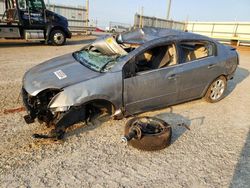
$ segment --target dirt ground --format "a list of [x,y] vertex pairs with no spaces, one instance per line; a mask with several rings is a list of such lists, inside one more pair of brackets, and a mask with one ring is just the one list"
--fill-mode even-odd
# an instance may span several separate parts
[[[109,120],[103,123],[96,121],[94,125],[90,126],[79,125],[79,128],[67,134],[64,142],[42,141],[35,140],[30,136],[34,133],[47,132],[46,128],[37,123],[29,125],[25,124],[23,117],[26,112],[6,113],[6,110],[18,108],[22,106],[19,96],[23,74],[31,67],[51,58],[80,49],[84,44],[88,43],[90,38],[83,37],[73,39],[66,46],[60,47],[47,46],[37,43],[6,42],[0,40],[0,155],[0,187],[128,187],[246,187],[250,187],[250,93],[250,48],[239,48],[240,58],[240,65],[233,80],[228,83],[227,97],[218,103],[212,104],[208,103],[203,100],[198,100],[152,112],[147,113],[147,115],[157,116],[169,122],[173,128],[173,138],[171,146],[166,149],[155,152],[143,152],[121,143],[121,139],[124,129],[125,119],[119,121]],[[191,130],[176,125],[185,122]]]

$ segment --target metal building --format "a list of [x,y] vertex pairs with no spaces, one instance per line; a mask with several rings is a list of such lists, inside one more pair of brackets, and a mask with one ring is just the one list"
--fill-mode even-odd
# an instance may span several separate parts
[[199,34],[208,36],[219,40],[232,41],[236,41],[238,46],[242,43],[249,43],[250,41],[250,22],[188,22],[187,26],[187,30],[191,32],[197,33]]
[[4,5],[4,0],[0,0],[0,17],[1,19],[4,13],[4,8],[5,10]]
[[48,9],[61,15],[67,18],[68,19],[70,28],[73,30],[77,29],[82,28],[85,26],[84,24],[86,21],[85,17],[86,13],[86,8],[81,6],[76,7],[72,6],[57,5],[53,4],[54,5],[49,4],[51,5],[46,5],[47,9]]
[[140,27],[140,19],[142,19],[142,25],[145,27],[150,27],[163,28],[167,28],[180,30],[184,30],[185,28],[185,24],[184,22],[180,22],[176,21],[163,19],[154,17],[144,16],[140,17],[142,16],[138,14],[135,14],[134,21],[134,27],[136,28]]

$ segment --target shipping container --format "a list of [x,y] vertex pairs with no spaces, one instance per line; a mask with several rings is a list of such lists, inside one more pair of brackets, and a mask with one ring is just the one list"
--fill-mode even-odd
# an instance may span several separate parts
[[67,18],[69,22],[69,26],[71,30],[82,28],[85,26],[85,21],[86,10],[84,7],[80,6],[77,7],[69,6],[51,4],[45,6],[50,10],[63,16]]

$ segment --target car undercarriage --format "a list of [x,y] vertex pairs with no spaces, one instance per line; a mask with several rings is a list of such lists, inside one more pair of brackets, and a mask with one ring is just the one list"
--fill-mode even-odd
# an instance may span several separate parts
[[105,114],[112,115],[114,112],[114,107],[109,102],[101,100],[95,100],[80,106],[75,106],[68,109],[63,112],[55,112],[47,107],[55,95],[56,96],[61,90],[47,90],[40,93],[36,96],[32,96],[28,94],[26,90],[22,87],[22,92],[23,102],[26,109],[28,115],[24,116],[25,122],[28,124],[34,123],[36,118],[40,124],[44,124],[48,127],[53,127],[50,135],[42,135],[34,134],[33,136],[36,138],[49,138],[62,139],[65,132],[67,128],[74,124],[79,122],[83,122],[87,123],[91,121],[94,116],[101,114]]

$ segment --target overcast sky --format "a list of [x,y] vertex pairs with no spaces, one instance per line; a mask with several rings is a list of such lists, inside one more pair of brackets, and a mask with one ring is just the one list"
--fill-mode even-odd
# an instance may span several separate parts
[[[187,19],[191,21],[250,21],[250,0],[172,0],[171,15],[171,19],[179,21],[183,21]],[[98,25],[102,27],[107,26],[110,20],[111,21],[133,24],[134,14],[139,11],[140,7],[143,6],[144,8],[144,15],[158,17],[162,18],[166,18],[167,6],[168,0],[89,0],[90,4],[90,19],[98,19]],[[63,2],[59,0],[50,0],[51,3],[64,4],[74,6],[85,5],[85,0],[64,0]]]

